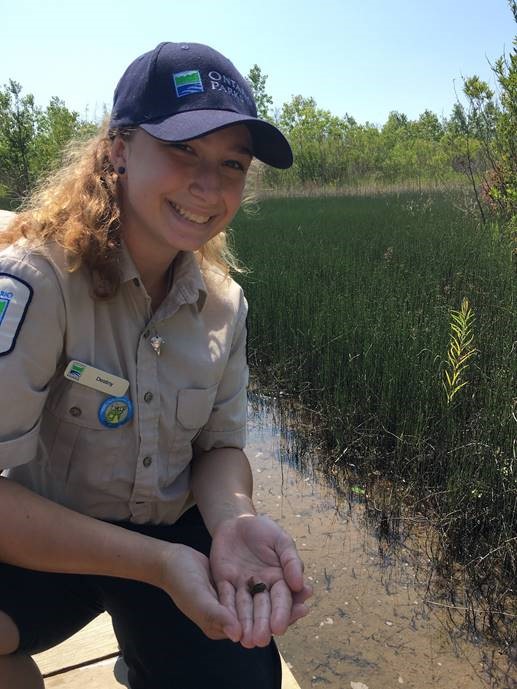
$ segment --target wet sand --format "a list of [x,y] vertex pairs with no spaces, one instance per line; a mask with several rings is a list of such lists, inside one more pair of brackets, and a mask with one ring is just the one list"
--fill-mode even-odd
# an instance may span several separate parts
[[415,563],[413,556],[405,557],[403,547],[399,556],[389,558],[379,547],[379,540],[366,528],[362,504],[346,504],[312,472],[310,476],[304,476],[286,461],[285,440],[268,413],[251,411],[247,452],[253,468],[257,509],[278,521],[295,539],[306,566],[306,572],[316,592],[310,602],[312,612],[278,639],[278,644],[302,689],[317,687],[335,689],[517,689],[517,667],[510,665],[508,658],[486,643],[468,641],[460,630],[452,628],[443,608],[429,604],[434,595],[425,585],[425,562]]

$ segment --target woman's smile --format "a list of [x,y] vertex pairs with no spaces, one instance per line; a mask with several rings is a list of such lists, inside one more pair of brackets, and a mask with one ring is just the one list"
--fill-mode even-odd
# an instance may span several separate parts
[[168,201],[174,212],[179,215],[183,218],[190,222],[197,224],[206,224],[210,221],[213,216],[209,215],[208,216],[196,214],[190,211],[176,203],[172,201]]

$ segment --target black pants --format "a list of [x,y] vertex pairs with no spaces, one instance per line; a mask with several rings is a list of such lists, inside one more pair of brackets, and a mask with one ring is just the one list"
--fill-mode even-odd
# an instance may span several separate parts
[[[228,640],[213,641],[207,638],[200,629],[182,614],[163,590],[137,581],[102,576],[44,573],[0,564],[0,608],[14,620],[20,632],[19,652],[34,654],[52,647],[68,638],[105,610],[111,615],[114,629],[123,657],[129,669],[128,677],[131,689],[258,689],[281,689],[281,667],[278,652],[273,641],[267,648],[246,649]],[[197,508],[191,508],[174,526],[119,524],[124,527],[165,541],[186,544],[208,555],[211,540]]]

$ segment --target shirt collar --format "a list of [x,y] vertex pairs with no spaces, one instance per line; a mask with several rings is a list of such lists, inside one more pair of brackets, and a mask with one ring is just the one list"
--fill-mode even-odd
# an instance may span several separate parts
[[[174,261],[174,275],[172,285],[166,300],[174,298],[176,302],[196,304],[199,312],[203,309],[207,295],[207,288],[198,262],[193,252],[180,252]],[[121,280],[122,284],[136,279],[141,280],[140,275],[125,243],[122,241],[119,261]]]
[[174,262],[174,274],[172,287],[169,293],[169,297],[174,298],[178,301],[182,300],[186,303],[192,304],[196,303],[199,312],[203,309],[207,295],[207,288],[197,258],[193,252],[180,252]]
[[139,271],[136,267],[124,241],[121,241],[119,260],[119,266],[121,281],[122,284],[131,280],[140,279]]

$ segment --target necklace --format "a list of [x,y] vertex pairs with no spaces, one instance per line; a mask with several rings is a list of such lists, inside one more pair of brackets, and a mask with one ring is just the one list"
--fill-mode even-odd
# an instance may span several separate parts
[[[154,329],[154,334],[150,339],[150,343],[157,356],[160,356],[161,352],[161,348],[163,344],[167,341],[157,333],[156,329]],[[172,262],[167,271],[166,278],[166,288],[160,300],[160,304],[167,295],[171,290],[173,279],[174,266]]]

